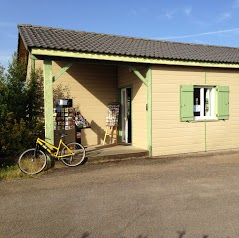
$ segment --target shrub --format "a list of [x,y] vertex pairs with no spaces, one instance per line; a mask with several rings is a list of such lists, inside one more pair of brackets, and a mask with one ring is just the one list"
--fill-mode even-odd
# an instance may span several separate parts
[[[33,128],[29,128],[26,126],[26,122],[22,119],[21,118],[19,122],[14,118],[14,114],[11,112],[7,114],[7,117],[3,127],[1,128],[0,133],[1,142],[2,146],[2,151],[0,152],[4,155],[15,155],[19,154],[24,150],[27,148],[33,147],[35,144],[36,138],[39,133],[39,129],[38,131],[36,126],[35,131],[33,131]],[[37,126],[41,129],[42,126],[39,123]]]
[[2,66],[0,66],[0,91],[1,95],[0,100],[0,157],[11,155],[10,156],[18,155],[22,151],[30,147],[34,146],[37,134],[39,136],[39,131],[43,130],[43,86],[42,73],[40,70],[32,71],[27,79],[26,63],[23,61],[19,61],[16,54],[14,54],[12,59],[6,72]]

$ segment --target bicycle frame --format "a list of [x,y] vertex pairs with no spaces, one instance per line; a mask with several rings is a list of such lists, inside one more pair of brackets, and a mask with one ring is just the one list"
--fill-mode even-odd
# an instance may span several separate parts
[[[57,147],[52,144],[48,142],[43,140],[44,139],[37,138],[36,144],[38,144],[42,147],[49,153],[53,156],[59,159],[66,157],[72,156],[76,154],[70,150],[66,144],[62,141],[62,137],[59,142],[58,147]],[[68,152],[69,150],[69,154],[63,155],[60,154],[60,150],[62,144],[67,150]],[[57,152],[53,154],[53,149],[57,150],[55,151]]]

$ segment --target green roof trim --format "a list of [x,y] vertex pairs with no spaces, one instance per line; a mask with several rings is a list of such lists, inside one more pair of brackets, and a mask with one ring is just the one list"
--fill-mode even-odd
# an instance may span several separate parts
[[224,68],[238,68],[239,70],[239,64],[221,63],[199,62],[192,61],[172,60],[161,59],[147,58],[140,57],[124,56],[119,55],[101,54],[92,53],[78,52],[68,51],[62,50],[44,49],[38,48],[34,48],[32,49],[31,50],[31,54],[37,57],[38,56],[62,57],[71,58],[93,59],[98,60],[106,60],[111,61],[126,62],[137,63],[158,64],[170,65],[187,66],[209,67]]

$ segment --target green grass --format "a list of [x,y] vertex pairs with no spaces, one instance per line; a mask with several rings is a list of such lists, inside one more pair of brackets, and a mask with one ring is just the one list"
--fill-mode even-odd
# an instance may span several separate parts
[[17,158],[13,157],[6,157],[4,158],[0,158],[0,181],[3,180],[10,180],[22,178],[32,177],[35,175],[28,175],[22,172],[19,168],[16,162],[17,160]]
[[12,165],[4,168],[0,168],[0,181],[3,180],[10,180],[22,178],[31,178],[45,174],[45,171],[43,171],[40,173],[36,175],[31,175],[23,173],[19,168],[18,165]]
[[10,165],[12,166],[7,166],[3,168],[0,168],[0,180],[6,180],[19,178],[24,177],[29,177],[29,175],[27,175],[21,172],[18,166],[16,165]]
[[0,181],[3,180],[10,180],[22,178],[32,178],[38,176],[40,176],[44,174],[52,171],[52,169],[54,166],[53,162],[47,164],[46,168],[41,172],[39,174],[33,175],[26,174],[21,171],[18,166],[16,160],[17,162],[17,158],[13,157],[5,158],[1,158],[0,156]]

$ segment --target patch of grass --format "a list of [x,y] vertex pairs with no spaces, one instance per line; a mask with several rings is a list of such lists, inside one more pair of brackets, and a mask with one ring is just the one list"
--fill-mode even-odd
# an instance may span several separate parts
[[7,180],[23,178],[32,178],[44,175],[46,173],[51,172],[51,167],[46,167],[43,171],[38,174],[32,175],[26,174],[21,171],[16,163],[14,163],[14,164],[2,166],[0,166],[0,181],[3,180]]
[[28,176],[29,178],[29,175],[27,175],[21,172],[18,166],[16,165],[10,165],[12,166],[8,166],[1,168],[0,169],[0,180],[5,180],[14,179],[22,177],[26,177]]
[[[2,180],[6,180],[22,178],[32,178],[36,177],[41,176],[47,173],[52,172],[52,168],[54,167],[55,163],[54,159],[53,161],[52,159],[50,163],[48,162],[44,170],[41,172],[37,174],[33,175],[26,174],[22,172],[19,168],[17,164],[17,159],[19,158],[13,157],[9,157],[1,158],[0,156],[0,181]],[[35,170],[34,168],[33,171]]]

